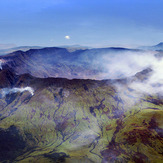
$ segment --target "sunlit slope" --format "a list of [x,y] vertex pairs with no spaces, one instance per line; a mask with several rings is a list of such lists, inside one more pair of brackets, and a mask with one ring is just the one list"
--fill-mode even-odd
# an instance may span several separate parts
[[[162,123],[163,115],[162,107],[163,101],[161,97],[157,95],[152,96],[142,95],[140,99],[135,95],[135,102],[130,95],[131,91],[121,80],[117,81],[105,80],[106,81],[84,80],[77,80],[57,79],[51,78],[43,79],[35,78],[27,74],[20,76],[14,76],[14,81],[10,87],[30,87],[34,89],[34,96],[29,91],[10,93],[0,99],[0,162],[9,160],[12,162],[86,162],[162,162],[163,137]],[[126,87],[123,91],[119,92],[112,83],[118,82]]]

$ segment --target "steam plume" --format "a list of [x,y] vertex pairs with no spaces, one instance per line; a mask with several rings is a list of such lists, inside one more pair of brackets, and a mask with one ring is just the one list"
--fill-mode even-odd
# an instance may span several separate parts
[[33,96],[34,95],[34,91],[33,88],[29,87],[24,87],[26,88],[3,88],[1,91],[2,97],[5,97],[7,94],[14,93],[27,91]]

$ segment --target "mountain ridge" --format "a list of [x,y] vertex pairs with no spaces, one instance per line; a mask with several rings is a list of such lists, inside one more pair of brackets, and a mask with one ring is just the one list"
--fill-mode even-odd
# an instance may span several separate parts
[[[32,76],[41,77],[59,77],[72,79],[73,78],[79,78],[84,79],[88,78],[97,79],[102,79],[101,76],[106,72],[103,72],[103,65],[100,63],[106,60],[102,58],[108,57],[109,58],[118,54],[121,53],[131,52],[135,53],[140,52],[142,51],[134,49],[118,48],[112,48],[114,47],[108,48],[86,49],[82,50],[82,49],[71,52],[64,48],[54,47],[50,47],[52,48],[32,49],[31,49],[25,52],[21,51],[17,51],[4,56],[1,56],[0,59],[2,59],[6,61],[6,63],[1,65],[5,69],[10,69],[17,74],[21,74],[28,73],[32,75]],[[105,79],[110,78],[104,76],[103,79]]]
[[144,46],[138,47],[139,49],[150,50],[155,50],[156,51],[163,50],[163,42],[161,42],[157,44],[152,46]]

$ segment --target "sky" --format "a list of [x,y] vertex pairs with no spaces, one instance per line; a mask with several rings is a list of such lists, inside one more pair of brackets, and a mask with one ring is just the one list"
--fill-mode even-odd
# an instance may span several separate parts
[[23,45],[32,46],[53,46],[74,45],[78,45],[94,47],[118,46],[129,47],[134,47],[142,45],[153,45],[163,41],[163,20],[162,22],[163,12],[162,8],[163,4],[163,0],[0,0],[0,48],[4,46],[25,46]]

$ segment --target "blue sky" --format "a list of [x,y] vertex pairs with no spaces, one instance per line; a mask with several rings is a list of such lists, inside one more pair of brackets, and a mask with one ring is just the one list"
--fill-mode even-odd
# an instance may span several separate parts
[[[148,45],[156,44],[163,41],[163,23],[162,19],[163,15],[163,0],[0,0],[0,44],[14,44],[18,46],[23,45],[57,46],[64,45],[70,45],[77,44],[95,47],[112,46],[122,46],[129,47],[143,45]],[[70,39],[66,39],[65,36],[70,36]]]

